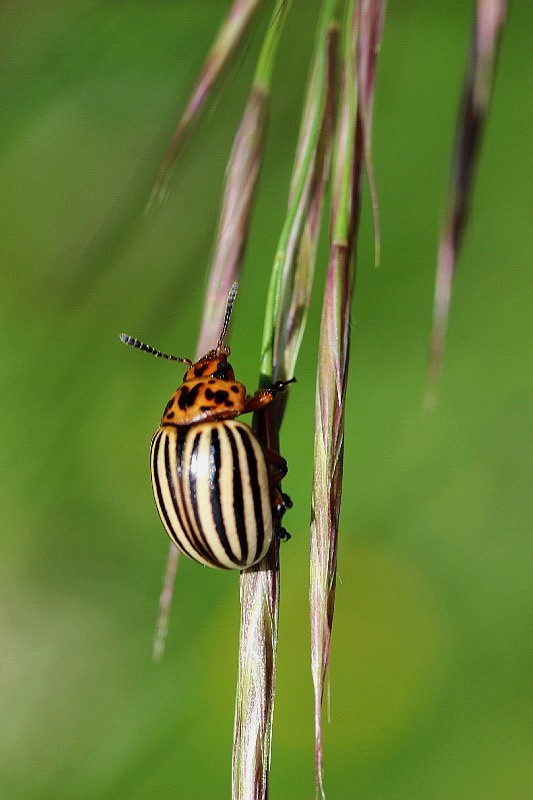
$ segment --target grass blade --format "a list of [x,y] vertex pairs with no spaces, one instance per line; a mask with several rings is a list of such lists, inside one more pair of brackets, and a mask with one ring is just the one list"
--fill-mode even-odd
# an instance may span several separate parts
[[172,601],[175,579],[179,561],[180,553],[174,545],[170,544],[168,552],[167,560],[161,593],[159,600],[159,609],[153,643],[152,657],[155,662],[161,661],[164,651],[168,630],[169,619]]
[[428,369],[428,384],[425,401],[426,408],[432,408],[436,404],[443,360],[454,276],[458,257],[464,234],[476,164],[491,94],[499,42],[506,16],[506,0],[478,0],[475,17],[470,51],[457,127],[447,194],[444,221],[438,249],[432,328],[430,339],[430,351]]
[[[334,151],[330,254],[323,307],[316,392],[314,473],[312,507],[310,570],[311,662],[315,698],[315,791],[325,797],[323,777],[322,718],[323,696],[329,662],[329,653],[335,598],[338,528],[342,487],[345,397],[349,356],[351,317],[350,311],[356,273],[352,265],[359,214],[362,161],[369,152],[369,143],[364,134],[369,135],[376,53],[382,27],[384,9],[381,3],[355,5],[351,0],[347,5],[343,33],[343,60],[341,82],[341,96]],[[366,130],[361,110],[363,92],[365,96]]]
[[361,19],[359,49],[358,47],[359,67],[358,74],[360,90],[359,105],[366,172],[368,177],[374,221],[375,243],[375,265],[379,266],[381,257],[381,231],[378,199],[372,155],[372,118],[376,63],[381,40],[385,16],[386,0],[360,0],[360,15]]
[[259,7],[265,0],[235,0],[227,16],[221,26],[200,73],[160,167],[147,207],[148,213],[157,199],[163,201],[167,198],[169,184],[176,161],[187,138],[193,129],[231,59],[241,43]]
[[225,297],[231,286],[239,277],[247,240],[252,209],[262,160],[267,129],[273,67],[287,10],[290,4],[287,0],[277,0],[258,60],[253,82],[235,138],[227,168],[222,208],[204,307],[202,330],[198,346],[200,354],[207,352],[212,346],[213,339],[209,339],[214,320],[218,319],[218,297]]
[[[260,368],[263,382],[287,378],[292,371],[300,341],[293,325],[288,329],[285,323],[294,294],[294,288],[297,258],[314,192],[314,184],[317,174],[317,160],[331,85],[330,43],[332,27],[338,0],[325,0],[318,26],[316,50],[316,62],[313,66],[291,185],[287,215],[278,242],[270,283],[264,325]],[[305,315],[293,308],[292,318],[301,319],[301,332],[305,321]]]
[[[304,186],[298,201],[304,212],[295,216],[295,224],[287,239],[289,245],[286,255],[293,252],[292,261],[287,257],[284,271],[292,280],[291,290],[288,294],[283,325],[278,336],[274,337],[280,349],[280,375],[292,377],[305,328],[314,279],[318,240],[321,227],[323,203],[329,175],[331,143],[333,135],[338,34],[338,27],[331,16],[324,20],[324,27],[321,31],[312,70],[301,127],[289,199],[289,206],[299,194],[299,187]],[[315,137],[315,127],[319,133]]]
[[[331,125],[333,44],[335,37],[330,25],[335,2],[327,2],[329,16],[323,15],[319,35],[317,58],[312,70],[301,128],[290,193],[288,218],[292,224],[286,225],[282,234],[282,241],[290,242],[291,257],[284,262],[291,282],[297,283],[300,289],[296,305],[286,303],[284,309],[276,302],[268,303],[265,316],[264,338],[277,343],[277,349],[264,352],[261,362],[261,381],[264,385],[280,378],[294,362],[303,331],[312,280],[322,201],[325,184],[324,176],[327,151],[325,133]],[[233,764],[233,798],[261,800],[267,796],[272,722],[275,688],[279,598],[279,544],[276,539],[264,562],[241,574],[241,624],[239,670],[237,689]],[[266,448],[279,451],[279,430],[287,395],[281,396],[254,418],[254,429]],[[282,261],[276,257],[273,273],[274,282]],[[286,341],[280,334],[288,328],[292,332]]]
[[278,566],[279,546],[276,540],[263,563],[242,573],[240,590],[241,616],[239,651],[239,663],[236,698],[232,780],[232,800],[263,800],[267,797],[275,684],[275,658],[278,636],[279,572]]

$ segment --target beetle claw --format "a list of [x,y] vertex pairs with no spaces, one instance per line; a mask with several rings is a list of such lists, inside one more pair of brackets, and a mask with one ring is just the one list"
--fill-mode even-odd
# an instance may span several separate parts
[[282,493],[281,497],[285,508],[285,510],[291,509],[293,507],[293,503],[289,495]]
[[287,541],[291,538],[291,534],[283,527],[279,526],[277,527],[276,528],[275,533],[277,537],[280,541]]

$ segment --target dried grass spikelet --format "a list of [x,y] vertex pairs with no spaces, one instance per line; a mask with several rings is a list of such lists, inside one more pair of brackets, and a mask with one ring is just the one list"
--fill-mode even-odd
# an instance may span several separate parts
[[164,156],[147,205],[148,213],[156,201],[165,201],[168,195],[169,185],[176,162],[189,136],[196,125],[206,105],[212,96],[229,65],[232,58],[242,43],[256,13],[265,0],[235,0],[222,23],[203,65],[181,117],[170,144]]
[[[291,377],[305,325],[316,258],[316,247],[326,181],[332,116],[334,53],[336,30],[333,20],[333,2],[327,3],[319,24],[315,59],[311,70],[295,159],[287,213],[275,256],[266,308],[261,361],[261,383],[266,386],[273,381]],[[276,540],[266,559],[259,565],[241,574],[241,627],[233,757],[233,799],[266,798],[267,794],[275,687],[279,597],[279,546]],[[254,418],[254,430],[267,448],[279,450],[279,431],[286,399],[285,394]]]
[[[342,488],[344,428],[344,413],[350,341],[351,307],[355,278],[353,263],[359,215],[362,166],[364,159],[370,165],[370,135],[376,59],[383,23],[385,3],[369,0],[356,6],[354,2],[347,3],[343,29],[341,91],[334,150],[332,193],[330,254],[323,305],[316,392],[314,464],[310,557],[311,663],[315,697],[315,789],[324,797],[322,734],[322,706],[329,661],[329,653],[334,611],[337,557],[338,527]],[[376,253],[379,247],[379,232],[376,232]],[[374,196],[375,221],[377,221],[377,202]],[[376,189],[371,178],[372,193]]]
[[477,0],[468,64],[466,70],[463,92],[456,129],[456,135],[451,162],[443,225],[440,237],[437,260],[432,327],[430,338],[430,350],[428,366],[428,382],[425,401],[426,408],[431,409],[436,403],[444,353],[454,276],[465,229],[476,164],[491,95],[499,43],[506,16],[507,0]]

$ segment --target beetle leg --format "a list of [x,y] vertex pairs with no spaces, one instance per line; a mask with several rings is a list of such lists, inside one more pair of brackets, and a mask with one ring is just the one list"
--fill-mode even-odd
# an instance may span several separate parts
[[246,413],[255,411],[272,402],[279,392],[283,391],[288,384],[295,382],[295,378],[285,381],[278,381],[268,388],[262,389],[258,389],[253,396],[247,397],[244,408],[242,413]]
[[277,519],[280,520],[288,509],[292,508],[293,503],[289,496],[281,492],[278,487],[274,487],[272,495],[273,495],[273,506]]
[[267,450],[267,457],[270,464],[271,470],[275,483],[279,484],[283,478],[287,475],[288,469],[287,461],[275,450]]
[[[290,497],[281,491],[281,482],[288,472],[287,461],[276,451],[270,449],[265,452],[270,467],[272,504],[275,520],[274,528],[276,537],[283,541],[287,541],[291,536],[280,524],[284,514],[293,505]],[[279,392],[283,391],[287,385],[295,381],[294,377],[287,381],[279,381],[268,388],[257,391],[253,396],[246,399],[243,412],[255,411],[273,401]]]
[[291,538],[291,534],[284,528],[280,526],[276,527],[275,532],[276,536],[282,541],[287,541]]
[[282,493],[281,495],[285,509],[286,510],[290,509],[293,507],[293,503],[289,495]]
[[280,485],[283,478],[287,475],[288,469],[287,462],[280,454],[273,450],[267,450],[267,458],[269,462],[273,487],[274,501],[274,506],[279,516],[282,516],[286,509],[292,508],[292,501],[288,494],[282,493]]
[[270,465],[270,469],[273,488],[272,490],[273,498],[273,504],[278,520],[282,518],[286,510],[292,508],[293,503],[290,497],[281,491],[280,485],[282,480],[288,472],[288,468],[286,460],[277,452],[273,450],[268,450],[266,454]]
[[275,396],[268,388],[263,390],[257,390],[255,394],[246,398],[245,405],[242,413],[246,413],[258,410],[259,409],[270,403],[274,400]]

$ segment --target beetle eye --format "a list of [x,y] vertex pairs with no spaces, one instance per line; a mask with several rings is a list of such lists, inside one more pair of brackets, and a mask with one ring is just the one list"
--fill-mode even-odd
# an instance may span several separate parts
[[217,364],[217,370],[213,373],[213,377],[221,380],[227,380],[232,372],[232,368],[230,364],[226,361],[222,361]]

